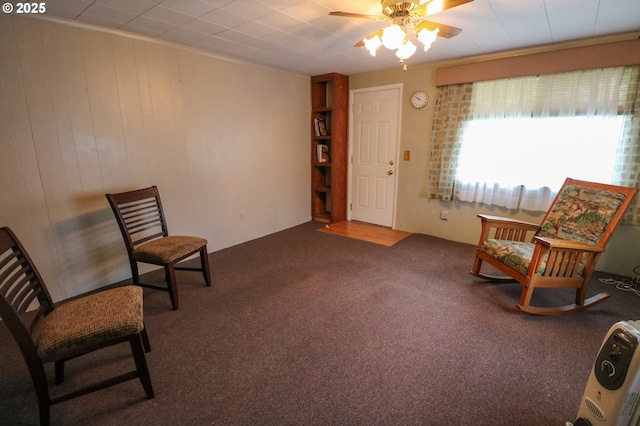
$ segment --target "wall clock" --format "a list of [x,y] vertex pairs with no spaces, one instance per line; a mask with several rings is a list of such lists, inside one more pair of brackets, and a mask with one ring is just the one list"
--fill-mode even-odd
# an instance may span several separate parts
[[411,100],[411,105],[415,108],[420,109],[424,107],[428,104],[429,99],[429,95],[424,91],[417,91],[412,95]]

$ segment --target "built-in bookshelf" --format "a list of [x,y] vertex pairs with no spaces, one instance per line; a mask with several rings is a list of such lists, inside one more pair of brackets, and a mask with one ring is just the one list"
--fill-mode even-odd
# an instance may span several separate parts
[[348,128],[349,76],[333,73],[311,77],[311,166],[312,218],[317,221],[328,223],[333,223],[346,220],[347,214],[347,184]]

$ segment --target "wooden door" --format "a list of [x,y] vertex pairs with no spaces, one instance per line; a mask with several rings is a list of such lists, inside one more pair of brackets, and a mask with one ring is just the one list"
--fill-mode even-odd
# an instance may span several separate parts
[[401,91],[399,86],[387,86],[363,91],[354,92],[351,133],[351,152],[352,156],[350,185],[351,191],[350,203],[351,207],[351,220],[355,220],[390,227],[394,225],[396,194]]

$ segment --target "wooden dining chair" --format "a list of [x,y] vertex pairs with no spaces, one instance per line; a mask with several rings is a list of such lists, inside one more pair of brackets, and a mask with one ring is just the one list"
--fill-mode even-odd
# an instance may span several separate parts
[[[207,246],[207,240],[199,237],[189,236],[169,236],[167,225],[162,206],[159,192],[156,186],[147,188],[105,195],[114,213],[125,242],[131,268],[133,283],[140,286],[164,291],[168,291],[173,309],[177,310],[179,305],[175,270],[201,271],[207,286],[211,286]],[[140,282],[138,262],[163,266],[165,273],[166,287]],[[178,266],[178,263],[199,252],[201,268]]]
[[[0,229],[0,316],[16,342],[25,360],[33,382],[38,400],[41,426],[50,424],[50,406],[133,379],[140,380],[148,398],[153,398],[154,394],[144,352],[150,352],[149,340],[144,326],[142,290],[134,286],[118,287],[83,296],[60,304],[54,305],[42,278],[32,260],[18,239],[7,226]],[[44,364],[53,362],[55,369],[55,384],[63,383],[65,362],[81,355],[124,342],[129,342],[135,363],[135,370],[69,392],[59,396],[51,397]]]
[[[517,308],[528,313],[542,315],[553,315],[578,311],[590,307],[607,299],[611,295],[603,292],[586,299],[587,287],[597,261],[636,193],[638,189],[578,180],[567,178],[540,225],[507,218],[480,214],[482,229],[471,274],[490,281],[516,281],[524,285]],[[536,288],[564,288],[575,289],[575,302],[567,305],[542,307],[530,305],[533,293]],[[506,274],[506,277],[490,275],[480,272],[484,261]]]

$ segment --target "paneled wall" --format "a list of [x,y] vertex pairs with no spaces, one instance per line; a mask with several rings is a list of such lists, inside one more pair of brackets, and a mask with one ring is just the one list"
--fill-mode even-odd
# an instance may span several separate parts
[[0,17],[0,226],[11,226],[35,259],[55,300],[64,299],[130,277],[124,244],[104,194],[156,184],[160,189],[171,234],[198,235],[208,239],[210,252],[294,226],[310,219],[308,151],[309,77],[209,56],[204,53],[148,39],[34,19],[4,15]]

